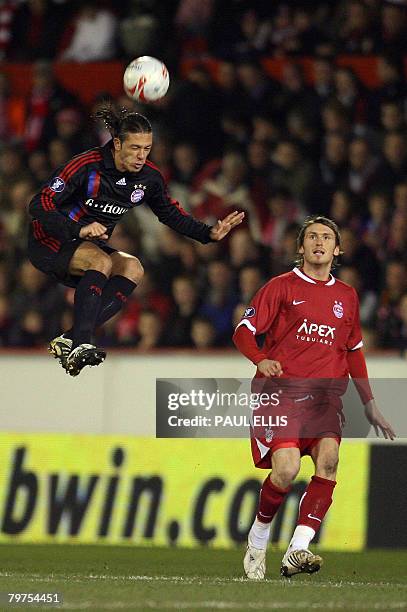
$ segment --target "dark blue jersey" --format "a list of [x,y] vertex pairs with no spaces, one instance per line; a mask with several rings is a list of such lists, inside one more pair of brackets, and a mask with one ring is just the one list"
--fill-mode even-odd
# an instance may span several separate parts
[[92,149],[74,157],[66,164],[55,171],[51,178],[33,198],[29,207],[30,214],[40,225],[41,231],[63,242],[79,237],[80,228],[96,221],[104,225],[110,238],[116,224],[129,210],[144,204],[150,207],[160,221],[179,233],[203,243],[209,242],[211,227],[195,219],[183,210],[179,203],[170,198],[164,179],[157,167],[147,161],[140,172],[134,173],[117,171],[112,154],[112,140],[104,146]]

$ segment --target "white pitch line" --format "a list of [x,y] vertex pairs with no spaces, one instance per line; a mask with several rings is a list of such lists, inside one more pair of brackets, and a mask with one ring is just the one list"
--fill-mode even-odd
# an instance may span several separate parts
[[359,610],[392,610],[400,609],[405,610],[407,606],[407,602],[387,602],[371,604],[372,603],[353,603],[326,601],[322,603],[310,602],[303,601],[299,602],[276,601],[270,602],[248,602],[244,603],[240,602],[212,600],[213,601],[194,601],[188,602],[182,601],[162,602],[149,600],[141,602],[114,602],[103,604],[87,601],[76,604],[64,604],[60,607],[65,610],[102,609],[110,610],[115,609],[129,609],[188,610],[206,609],[215,610],[273,610],[290,609],[307,610],[311,609],[334,610],[352,609]]
[[[0,578],[10,578],[24,580],[30,582],[53,582],[86,583],[90,581],[101,581],[108,580],[120,582],[156,582],[210,585],[221,585],[237,583],[246,584],[253,584],[253,582],[243,577],[237,577],[225,578],[194,576],[142,575],[130,575],[88,574],[53,574],[43,575],[35,573],[26,574],[19,572],[0,572]],[[407,583],[351,581],[342,580],[336,581],[331,580],[321,581],[313,581],[311,577],[306,581],[293,579],[289,580],[282,578],[266,578],[258,583],[265,584],[279,585],[285,588],[302,588],[306,587],[329,588],[356,587],[387,588],[394,588],[407,589]]]

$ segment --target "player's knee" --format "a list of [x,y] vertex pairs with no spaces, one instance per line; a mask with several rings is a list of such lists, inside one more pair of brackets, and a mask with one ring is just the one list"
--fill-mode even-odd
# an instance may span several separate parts
[[141,263],[136,257],[129,259],[126,263],[125,276],[135,283],[139,284],[144,274],[144,269]]
[[298,461],[294,461],[284,465],[274,468],[272,474],[272,479],[274,483],[283,488],[288,487],[293,481],[296,477],[300,469],[300,465]]

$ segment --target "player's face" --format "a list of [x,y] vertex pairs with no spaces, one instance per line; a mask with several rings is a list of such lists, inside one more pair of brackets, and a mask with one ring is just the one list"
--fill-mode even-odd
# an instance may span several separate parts
[[124,141],[121,143],[119,138],[114,138],[114,156],[117,169],[122,172],[140,172],[144,165],[152,147],[152,133],[128,133]]
[[306,229],[303,242],[303,246],[299,249],[300,254],[303,254],[304,260],[307,264],[316,265],[322,264],[323,265],[332,264],[333,257],[339,255],[340,250],[339,246],[336,246],[336,237],[334,231],[329,227],[319,223],[316,223],[311,225]]

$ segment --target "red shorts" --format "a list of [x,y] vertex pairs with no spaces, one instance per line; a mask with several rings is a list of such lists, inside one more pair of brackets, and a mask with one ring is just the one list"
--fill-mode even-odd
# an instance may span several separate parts
[[312,448],[323,438],[335,438],[340,444],[344,420],[341,397],[335,396],[327,396],[308,394],[302,397],[292,397],[281,400],[278,406],[267,406],[253,412],[251,432],[251,447],[253,460],[256,467],[267,469],[271,469],[271,453],[280,448],[299,448],[301,456],[311,454]]

